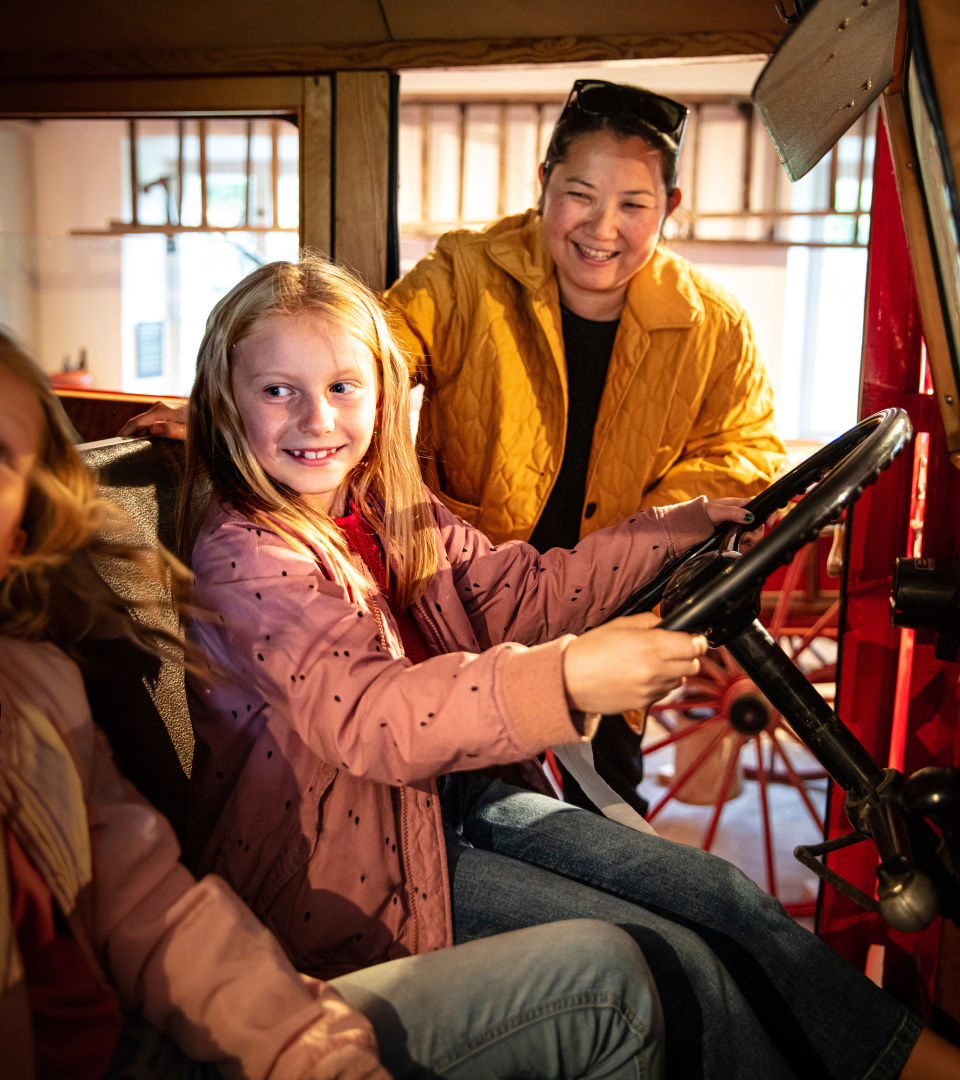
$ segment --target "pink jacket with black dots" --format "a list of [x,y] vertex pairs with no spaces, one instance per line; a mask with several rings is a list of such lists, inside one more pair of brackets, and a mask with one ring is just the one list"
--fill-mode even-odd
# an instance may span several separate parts
[[570,715],[562,673],[562,654],[575,635],[600,623],[665,562],[713,532],[703,500],[642,511],[621,525],[591,535],[570,551],[556,549],[543,555],[518,540],[496,546],[427,493],[439,531],[440,569],[411,613],[436,655],[414,666],[403,654],[396,625],[384,599],[372,617],[351,600],[323,560],[295,551],[278,535],[245,519],[227,505],[213,504],[206,514],[192,557],[198,602],[217,614],[192,626],[196,641],[208,657],[234,673],[214,687],[191,685],[197,745],[192,776],[194,834],[187,847],[195,869],[222,874],[281,940],[298,969],[327,978],[394,957],[452,944],[451,907],[435,776],[523,761],[545,749],[591,736],[597,718]]
[[[211,875],[198,882],[179,861],[179,847],[170,824],[116,772],[105,738],[92,722],[80,670],[51,643],[15,640],[0,634],[0,1075],[9,1080],[33,1075],[33,1032],[27,982],[13,918],[5,836],[10,830],[67,921],[93,973],[113,987],[125,1009],[141,1013],[197,1060],[215,1062],[224,1076],[244,1080],[389,1080],[379,1061],[373,1029],[365,1017],[348,1006],[334,989],[295,973],[278,945],[222,881]],[[68,1037],[87,1003],[76,996],[60,1030]]]

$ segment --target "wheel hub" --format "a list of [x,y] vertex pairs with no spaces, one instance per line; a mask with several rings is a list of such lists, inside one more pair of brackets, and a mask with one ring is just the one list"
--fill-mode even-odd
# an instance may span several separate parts
[[723,696],[721,708],[727,715],[730,725],[738,732],[746,736],[756,735],[767,728],[771,722],[773,710],[763,695],[759,692],[751,679],[743,677],[734,679],[727,688]]

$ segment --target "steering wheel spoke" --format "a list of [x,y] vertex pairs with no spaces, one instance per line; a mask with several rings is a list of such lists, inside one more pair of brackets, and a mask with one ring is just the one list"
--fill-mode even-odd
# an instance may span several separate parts
[[643,595],[649,606],[663,599],[661,628],[707,633],[713,643],[721,642],[847,795],[858,800],[875,792],[884,774],[755,616],[750,599],[773,571],[785,564],[829,522],[837,519],[890,464],[912,436],[911,422],[903,410],[889,409],[869,417],[801,463],[747,505],[760,523],[799,495],[804,496],[776,526],[746,553],[725,551],[714,554],[730,536],[725,527],[670,566],[670,577],[658,584],[657,596]]
[[728,650],[774,707],[788,720],[790,727],[838,784],[849,794],[859,798],[875,792],[883,779],[883,772],[813,686],[761,624],[755,621],[725,643]]

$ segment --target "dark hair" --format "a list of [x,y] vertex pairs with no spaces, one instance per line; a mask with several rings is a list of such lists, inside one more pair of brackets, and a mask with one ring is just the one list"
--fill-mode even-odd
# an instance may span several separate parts
[[580,136],[600,131],[609,131],[620,139],[638,135],[660,156],[662,173],[668,196],[675,190],[679,152],[687,113],[686,106],[638,87],[595,80],[576,80],[554,128],[543,161],[542,185],[544,189],[555,166],[566,159],[572,143]]

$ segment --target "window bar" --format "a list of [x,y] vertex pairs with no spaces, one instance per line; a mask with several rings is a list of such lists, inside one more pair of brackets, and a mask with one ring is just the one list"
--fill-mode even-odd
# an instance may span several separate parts
[[866,150],[868,135],[868,120],[869,112],[859,120],[858,126],[860,129],[860,149],[858,169],[858,199],[857,206],[858,210],[863,209],[863,188],[865,180],[866,164]]
[[139,225],[139,210],[138,203],[139,193],[137,131],[137,120],[129,120],[128,125],[128,133],[130,160],[131,216],[131,225]]
[[748,212],[751,208],[751,194],[753,175],[753,123],[755,113],[751,103],[741,102],[738,106],[745,129],[742,169],[741,209]]
[[535,149],[536,159],[534,163],[534,174],[539,175],[539,167],[542,162],[542,147],[545,154],[545,145],[547,141],[545,130],[547,126],[546,112],[547,106],[544,102],[537,103],[537,137]]
[[691,118],[695,120],[692,133],[694,137],[692,151],[690,170],[690,198],[688,209],[690,216],[689,239],[696,239],[697,201],[698,179],[700,171],[700,149],[701,107],[698,103],[693,106]]
[[836,199],[836,194],[839,177],[839,141],[831,148],[829,160],[829,210],[835,211],[837,206]]
[[[740,102],[740,116],[744,126],[743,141],[743,187],[740,194],[741,210],[748,214],[751,209],[754,179],[754,110],[752,105]],[[754,232],[747,220],[744,232],[749,238],[754,239]]]
[[245,192],[244,225],[249,227],[251,216],[251,187],[252,165],[253,121],[248,119],[246,123],[246,148],[245,171]]
[[430,179],[431,157],[431,110],[429,105],[421,105],[420,110],[421,187],[420,196],[420,212],[421,220],[426,221],[431,220],[431,184]]
[[177,165],[177,225],[182,225],[183,198],[184,188],[184,157],[185,123],[182,119],[177,121],[178,152]]
[[198,122],[199,138],[199,162],[201,209],[201,227],[207,227],[207,155],[206,151],[207,123],[201,118]]
[[866,150],[870,124],[869,122],[876,113],[872,110],[868,110],[862,117],[860,121],[860,150],[858,170],[858,192],[857,208],[858,212],[855,221],[855,240],[859,240],[861,220],[864,215],[864,188],[866,177]]
[[272,217],[273,228],[279,228],[279,197],[280,163],[279,143],[280,137],[280,121],[273,119],[271,123],[271,183]]
[[457,220],[463,222],[464,212],[465,168],[466,148],[467,105],[461,102],[458,107],[459,120],[458,127],[458,171],[459,181],[457,207]]
[[[782,204],[782,192],[785,175],[783,171],[777,153],[767,155],[769,175],[769,183],[767,189],[770,193],[770,205],[779,208]],[[766,233],[766,242],[772,243],[783,239],[782,232],[778,227],[779,223],[777,218],[771,217]]]
[[506,103],[501,102],[498,108],[498,183],[497,218],[503,217],[506,212],[507,162],[508,140],[508,109]]

